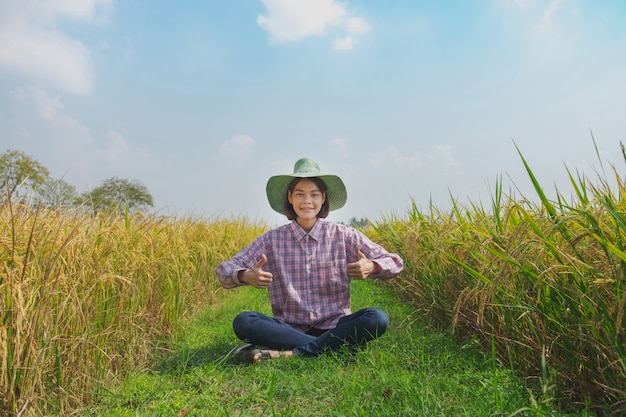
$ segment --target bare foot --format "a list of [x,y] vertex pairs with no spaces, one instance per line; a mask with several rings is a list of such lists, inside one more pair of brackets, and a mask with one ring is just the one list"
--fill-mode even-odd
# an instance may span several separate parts
[[257,363],[267,359],[288,358],[293,357],[293,351],[288,351],[266,350],[258,350],[253,357],[252,362]]

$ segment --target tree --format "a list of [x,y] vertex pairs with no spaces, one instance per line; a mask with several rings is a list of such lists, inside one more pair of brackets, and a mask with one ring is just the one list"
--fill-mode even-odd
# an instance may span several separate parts
[[355,228],[362,229],[366,228],[370,223],[370,221],[366,218],[357,219],[356,217],[352,217],[349,221],[351,221],[349,225]]
[[77,204],[78,194],[75,187],[61,179],[56,179],[48,178],[39,188],[37,194],[38,203],[45,206],[53,208],[65,208],[74,206]]
[[3,192],[8,192],[6,197],[16,195],[21,187],[26,191],[35,191],[49,178],[49,172],[47,168],[23,152],[14,150],[8,150],[0,155],[0,183]]
[[366,218],[357,219],[356,217],[351,217],[348,223],[342,222],[338,222],[338,223],[355,228],[360,229],[365,229],[366,227],[370,225],[370,221]]
[[143,210],[153,206],[153,198],[146,186],[135,180],[119,179],[121,178],[113,177],[103,181],[100,186],[82,195],[82,200],[93,207],[94,211],[98,212],[102,211],[119,210],[122,214],[126,208],[130,211]]

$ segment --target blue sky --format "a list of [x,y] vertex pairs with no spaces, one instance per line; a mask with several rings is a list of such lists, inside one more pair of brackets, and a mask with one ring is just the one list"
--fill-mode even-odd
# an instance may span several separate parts
[[607,0],[345,1],[323,0],[231,0],[227,1],[97,0],[0,0],[0,121],[3,149],[23,150],[82,192],[113,176],[139,180],[149,188],[161,213],[209,217],[242,215],[279,224],[286,220],[271,210],[264,194],[268,176],[291,172],[295,161],[304,155],[318,161],[323,171],[341,175],[349,190],[348,204],[328,218],[338,221],[406,214],[413,200],[425,210],[430,202],[445,210],[452,196],[462,203],[487,202],[497,177],[503,177],[505,189],[532,196],[530,183],[515,147],[516,142],[544,188],[569,194],[565,166],[594,177],[599,165],[591,136],[592,131],[606,169],[614,164],[623,173],[620,141],[626,141],[626,2]]

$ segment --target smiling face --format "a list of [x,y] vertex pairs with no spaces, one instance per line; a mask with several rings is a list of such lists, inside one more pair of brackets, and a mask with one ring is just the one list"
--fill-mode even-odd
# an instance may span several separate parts
[[296,216],[296,221],[305,229],[312,227],[316,222],[326,200],[326,196],[325,187],[320,187],[319,183],[323,184],[322,180],[315,181],[311,179],[300,179],[291,185],[288,190],[288,201],[291,205]]

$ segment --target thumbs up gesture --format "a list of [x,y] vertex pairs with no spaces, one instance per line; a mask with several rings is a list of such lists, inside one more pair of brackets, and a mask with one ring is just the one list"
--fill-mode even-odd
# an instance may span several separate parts
[[370,275],[377,272],[376,264],[370,260],[361,252],[358,246],[356,248],[357,262],[347,264],[348,275],[353,279],[357,279],[358,280],[366,278]]
[[248,284],[256,288],[263,289],[268,288],[272,281],[272,274],[269,272],[263,270],[263,267],[267,261],[267,257],[264,253],[261,258],[251,269],[243,270],[238,273],[239,280],[244,283]]

